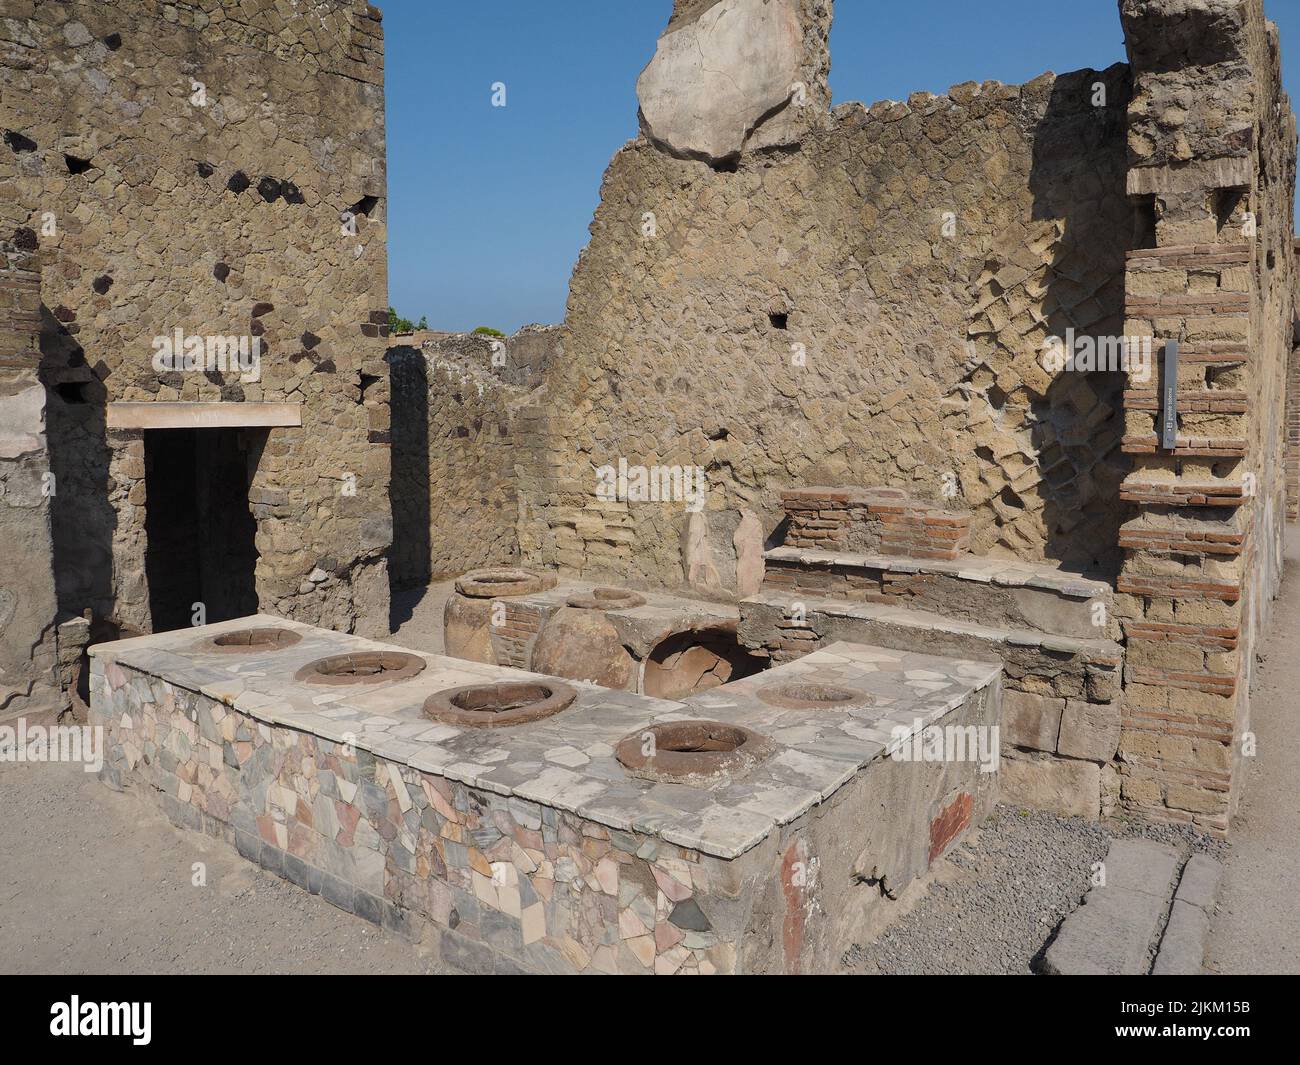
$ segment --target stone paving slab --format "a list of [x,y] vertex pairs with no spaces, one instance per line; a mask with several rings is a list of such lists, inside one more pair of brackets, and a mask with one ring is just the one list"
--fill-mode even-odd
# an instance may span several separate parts
[[1210,916],[1205,910],[1175,899],[1170,910],[1167,926],[1150,975],[1202,975],[1206,943],[1210,928]]
[[[471,729],[433,723],[421,713],[424,700],[434,692],[473,683],[539,678],[537,674],[423,653],[426,669],[400,682],[317,688],[293,680],[296,670],[321,656],[370,650],[396,650],[385,644],[269,616],[257,617],[94,646],[91,652],[110,671],[124,665],[220,701],[263,722],[306,731],[371,752],[389,760],[488,791],[564,809],[617,830],[654,833],[669,842],[723,858],[735,858],[833,793],[896,744],[962,704],[973,692],[998,680],[1000,665],[838,643],[790,664],[681,703],[569,681],[579,696],[571,708],[546,719],[505,729]],[[777,740],[777,753],[742,776],[709,789],[664,785],[629,776],[614,757],[620,739],[655,722],[704,717],[748,726]],[[785,709],[758,701],[757,687],[796,677],[823,680],[862,692],[864,704],[849,710]],[[301,633],[302,641],[290,647],[235,656],[204,651],[199,642],[222,632],[255,625],[279,625]]]
[[1168,922],[1152,970],[1152,975],[1201,975],[1204,971],[1204,962],[1212,915],[1223,873],[1222,864],[1207,855],[1194,854],[1185,865],[1170,911]]
[[1223,874],[1223,867],[1221,863],[1208,855],[1196,854],[1190,858],[1185,867],[1175,896],[1177,900],[1208,911],[1215,905]]
[[1175,847],[1144,839],[1123,839],[1112,842],[1105,860],[1105,886],[1096,890],[1131,892],[1153,895],[1166,901],[1173,893],[1182,864],[1180,854]]
[[1113,841],[1104,863],[1105,883],[1090,889],[1081,906],[1066,917],[1044,956],[1043,968],[1046,973],[1057,975],[1144,975],[1151,971],[1152,959],[1177,883],[1182,862],[1178,849],[1146,839],[1123,839]]

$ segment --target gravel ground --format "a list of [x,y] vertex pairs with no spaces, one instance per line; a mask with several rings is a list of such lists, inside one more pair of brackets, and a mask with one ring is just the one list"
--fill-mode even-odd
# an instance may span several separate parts
[[1121,821],[1098,824],[1000,804],[980,829],[949,855],[949,861],[941,864],[925,897],[872,944],[852,946],[843,958],[847,971],[865,974],[1030,974],[1033,962],[1049,942],[1062,918],[1077,906],[1088,888],[1093,864],[1105,858],[1111,838],[1140,835],[1178,846],[1186,857],[1195,848],[1223,860],[1227,844],[1174,826],[1142,825]]

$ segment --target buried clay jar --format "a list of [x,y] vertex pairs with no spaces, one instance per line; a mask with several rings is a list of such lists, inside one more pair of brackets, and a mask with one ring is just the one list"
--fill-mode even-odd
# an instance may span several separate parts
[[576,689],[557,681],[548,679],[544,681],[505,682],[469,685],[437,692],[424,701],[423,712],[430,719],[449,724],[491,728],[522,724],[551,716],[569,707],[577,697]]
[[272,652],[296,645],[302,638],[300,634],[288,628],[273,626],[260,626],[234,630],[201,640],[195,646],[194,650],[224,654],[256,654]]
[[555,586],[556,578],[551,575],[540,575],[518,568],[502,567],[471,570],[456,580],[454,594],[448,598],[444,611],[444,637],[446,654],[453,657],[490,664],[496,661],[491,641],[493,600],[536,594]]
[[659,781],[681,783],[698,787],[709,787],[724,783],[754,767],[774,752],[775,746],[770,740],[742,726],[710,720],[683,720],[658,723],[634,732],[618,743],[615,753],[617,759],[632,775]]
[[371,651],[331,656],[310,662],[297,671],[295,679],[304,683],[335,686],[359,684],[372,684],[409,679],[424,670],[426,662],[418,656],[394,651]]
[[596,610],[621,610],[632,609],[646,605],[646,600],[644,596],[626,589],[607,587],[596,587],[587,592],[580,592],[569,596],[566,602],[568,606],[581,609]]

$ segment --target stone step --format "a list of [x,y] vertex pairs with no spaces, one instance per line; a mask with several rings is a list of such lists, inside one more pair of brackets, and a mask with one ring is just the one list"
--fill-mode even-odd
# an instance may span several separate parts
[[951,617],[935,612],[877,602],[854,601],[831,597],[803,597],[765,587],[760,593],[740,602],[740,637],[749,647],[760,646],[747,638],[746,632],[755,633],[754,626],[768,623],[773,614],[786,618],[819,614],[829,619],[838,618],[886,630],[897,630],[903,639],[928,643],[951,642],[953,650],[934,650],[930,653],[963,654],[980,646],[1018,648],[1085,658],[1088,662],[1117,667],[1122,659],[1124,649],[1116,642],[1107,638],[1065,636],[1024,628],[998,627]]
[[782,546],[765,552],[766,568],[763,590],[792,596],[843,599],[896,605],[1000,629],[1022,630],[1083,640],[1114,639],[1120,634],[1112,616],[1112,588],[1108,583],[1061,571],[1054,566],[966,554],[953,560],[819,550]]

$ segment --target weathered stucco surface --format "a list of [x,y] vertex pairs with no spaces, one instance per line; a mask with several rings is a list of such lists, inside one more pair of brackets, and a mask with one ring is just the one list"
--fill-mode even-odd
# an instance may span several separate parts
[[55,669],[57,646],[54,624],[56,600],[51,546],[49,460],[45,423],[46,397],[36,373],[39,356],[39,263],[30,242],[0,241],[0,531],[4,544],[5,571],[0,581],[0,719],[26,711],[51,709],[58,705],[58,681]]

